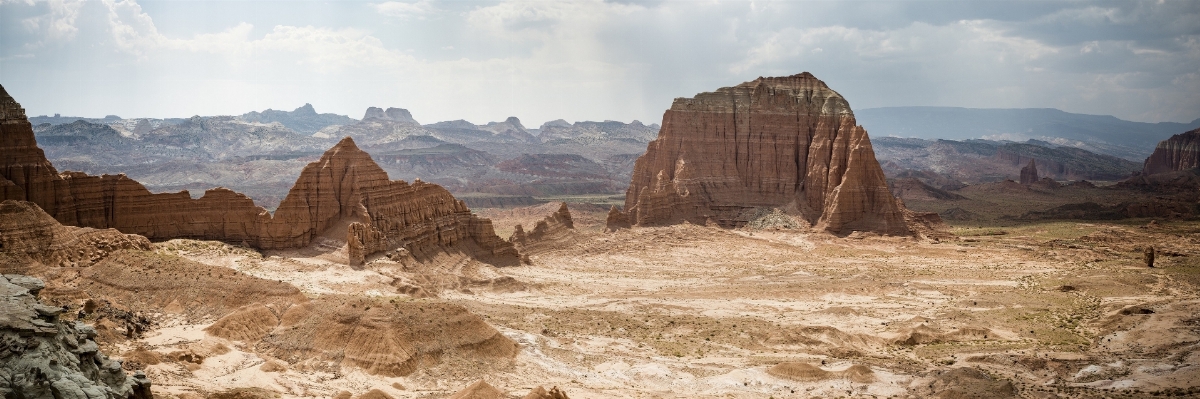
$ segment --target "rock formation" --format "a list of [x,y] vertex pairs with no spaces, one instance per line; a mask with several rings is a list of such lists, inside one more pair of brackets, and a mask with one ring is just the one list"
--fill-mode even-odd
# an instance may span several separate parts
[[483,380],[478,380],[478,381],[466,387],[452,395],[447,399],[500,399],[504,397],[504,393]]
[[866,131],[857,125],[847,100],[808,72],[788,77],[763,78],[689,98],[678,98],[664,115],[658,138],[649,144],[646,154],[637,160],[624,206],[634,225],[659,225],[687,221],[703,225],[709,218],[728,228],[746,223],[736,217],[748,208],[775,207],[791,210],[819,229],[839,234],[862,231],[902,235],[910,234],[897,204],[888,189]]
[[1159,143],[1152,155],[1145,160],[1143,171],[1143,176],[1175,171],[1181,171],[1200,167],[1200,129],[1195,129],[1172,137]]
[[62,224],[96,228],[113,228],[125,233],[142,235],[152,240],[186,238],[243,243],[262,249],[302,248],[331,228],[341,229],[335,237],[346,237],[352,222],[367,225],[357,231],[369,232],[355,254],[362,257],[383,249],[404,247],[418,257],[452,246],[497,265],[517,264],[518,256],[514,247],[495,235],[490,221],[473,216],[465,205],[440,186],[421,182],[390,181],[386,173],[348,137],[324,153],[321,159],[307,166],[273,215],[243,195],[224,188],[209,189],[200,199],[192,199],[187,192],[152,194],[143,185],[122,175],[91,176],[75,172],[58,173],[37,146],[31,126],[19,105],[0,88],[0,200],[33,201]]
[[566,203],[562,201],[558,210],[554,213],[548,216],[543,220],[536,223],[534,229],[528,234],[528,238],[534,240],[539,240],[555,232],[568,230],[574,228],[572,216]]
[[365,121],[373,120],[397,122],[419,125],[419,123],[415,120],[407,109],[389,107],[386,111],[377,107],[369,107],[366,111],[362,120]]
[[1039,177],[1035,160],[1031,159],[1028,165],[1022,168],[1020,172],[1020,184],[1028,186],[1033,184],[1039,181]]
[[631,224],[626,215],[617,208],[614,204],[610,209],[610,210],[606,218],[606,232],[614,232],[620,229],[626,229],[631,228]]
[[259,305],[247,306],[222,318],[206,330],[209,334],[254,345],[256,352],[294,364],[324,365],[332,371],[344,366],[358,367],[371,374],[387,376],[402,376],[438,363],[441,356],[454,351],[477,358],[509,360],[519,351],[517,344],[490,326],[480,317],[457,305],[443,303],[415,302],[389,303],[376,299],[326,296],[319,299],[294,305],[281,312]]
[[384,236],[382,232],[367,224],[355,222],[350,224],[347,233],[348,258],[350,266],[356,266],[364,264],[367,256],[372,253],[382,251],[386,249]]
[[40,280],[24,276],[11,274],[0,277],[0,340],[4,345],[0,350],[0,393],[5,398],[153,399],[149,381],[140,370],[130,377],[122,369],[122,363],[108,358],[99,351],[99,347],[93,339],[97,331],[84,323],[62,321],[57,317],[64,309],[40,304],[36,296],[45,284]]
[[515,225],[513,234],[508,241],[512,243],[525,255],[526,250],[544,242],[555,241],[561,241],[569,231],[574,229],[573,219],[566,203],[562,202],[555,212],[536,222],[534,228],[527,233],[521,224]]
[[409,184],[402,181],[389,181],[385,172],[372,161],[369,155],[358,148],[351,139],[345,138],[318,161],[307,166],[288,196],[281,203],[257,244],[260,248],[291,248],[303,246],[328,229],[346,221],[363,223],[382,233],[385,245],[371,249],[404,247],[416,256],[445,247],[463,245],[481,259],[501,265],[516,264],[517,258],[516,249],[496,236],[490,221],[473,216],[465,205],[440,186],[419,181]]
[[552,387],[548,392],[543,386],[537,386],[530,391],[523,399],[569,399],[565,392],[561,390],[556,386]]
[[[330,113],[318,114],[311,104],[307,103],[290,112],[268,109],[261,112],[254,111],[241,115],[240,119],[248,122],[261,123],[278,123],[301,134],[310,135],[332,125],[343,125],[355,123],[355,120],[347,116]],[[141,124],[145,124],[146,120],[142,120]],[[145,126],[148,131],[149,126]]]
[[86,267],[102,260],[117,251],[124,249],[150,250],[152,244],[144,237],[122,233],[112,229],[98,229],[63,226],[31,202],[7,200],[0,203],[0,252],[8,258],[0,261],[0,272],[23,273],[40,265],[52,267]]

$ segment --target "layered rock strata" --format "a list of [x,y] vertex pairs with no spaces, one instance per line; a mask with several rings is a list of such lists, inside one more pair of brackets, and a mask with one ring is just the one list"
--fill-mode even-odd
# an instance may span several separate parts
[[257,352],[294,364],[323,365],[332,371],[347,366],[360,368],[368,373],[390,377],[407,375],[438,363],[443,355],[455,353],[473,358],[500,361],[513,358],[519,350],[518,345],[489,325],[480,317],[457,305],[443,303],[415,302],[390,303],[375,299],[327,296],[312,301],[296,304],[279,311],[257,304],[244,307],[222,318],[205,330],[211,335],[252,344]]
[[1195,129],[1172,137],[1159,143],[1152,155],[1145,160],[1143,171],[1143,175],[1152,175],[1161,173],[1186,170],[1200,167],[1200,129]]
[[24,273],[39,265],[53,267],[86,267],[105,259],[113,253],[124,249],[151,250],[151,242],[144,237],[122,233],[113,229],[98,229],[64,226],[31,202],[6,200],[0,203],[0,253],[8,258],[0,261],[0,272],[13,272]]
[[41,304],[35,295],[45,286],[40,280],[24,276],[11,275],[0,276],[0,340],[4,345],[0,350],[0,394],[5,398],[25,398],[152,399],[149,381],[140,370],[131,377],[122,371],[122,362],[110,359],[99,351],[99,347],[95,341],[96,330],[84,323],[63,321],[57,317],[64,309]]
[[910,234],[897,204],[888,189],[882,169],[875,158],[867,133],[856,121],[847,100],[808,72],[788,77],[763,78],[689,98],[678,98],[664,115],[659,137],[648,145],[646,154],[637,160],[624,205],[634,225],[661,225],[687,221],[701,225],[711,220],[724,227],[737,227],[747,222],[737,217],[750,208],[782,208],[798,215],[818,229],[839,234],[860,231],[902,235]]
[[[574,229],[573,219],[567,205],[564,201],[555,212],[536,222],[534,228],[527,233],[521,224],[515,225],[513,235],[508,239],[524,254],[529,249],[540,243],[564,239],[567,233]],[[523,258],[527,264],[529,259]]]
[[608,212],[606,219],[606,232],[614,232],[621,229],[627,229],[632,227],[627,215],[617,208],[617,206],[613,205]]
[[19,105],[0,88],[0,196],[0,200],[32,201],[64,225],[113,229],[157,240],[184,238],[222,241],[265,249],[302,248],[334,226],[343,230],[333,236],[346,237],[349,223],[361,223],[382,234],[360,257],[383,249],[404,247],[417,256],[451,247],[468,252],[485,261],[500,265],[517,264],[518,254],[513,246],[496,236],[490,221],[473,216],[465,204],[438,185],[421,182],[390,181],[386,173],[348,137],[324,153],[321,159],[305,167],[292,189],[273,215],[243,195],[224,188],[210,189],[200,199],[192,199],[188,192],[153,194],[142,185],[123,175],[92,176],[75,172],[58,173],[37,146],[32,128]]

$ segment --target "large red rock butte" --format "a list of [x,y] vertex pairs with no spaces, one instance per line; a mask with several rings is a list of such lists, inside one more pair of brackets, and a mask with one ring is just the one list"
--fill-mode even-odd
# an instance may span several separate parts
[[692,98],[678,98],[665,113],[659,135],[636,162],[625,204],[629,221],[636,225],[662,225],[687,221],[698,224],[711,221],[725,227],[741,227],[750,208],[777,207],[805,218],[813,227],[839,235],[859,231],[898,235],[911,234],[899,205],[889,191],[865,130],[857,124],[847,100],[808,72],[792,76],[764,78],[696,95]]
[[20,105],[0,85],[0,200],[32,201],[64,225],[116,229],[124,233],[143,235],[152,240],[183,238],[223,241],[263,249],[299,248],[307,246],[318,236],[370,238],[365,248],[360,241],[357,250],[371,252],[403,247],[419,258],[437,251],[467,252],[481,260],[500,265],[517,265],[519,257],[513,245],[496,236],[490,221],[474,216],[464,204],[439,185],[420,182],[390,181],[384,171],[348,137],[324,153],[320,160],[306,166],[295,184],[273,215],[244,195],[222,188],[209,189],[200,199],[192,199],[188,192],[154,194],[125,175],[92,176],[77,172],[58,173],[37,145],[32,127]]
[[1200,167],[1200,129],[1195,129],[1172,137],[1159,143],[1153,153],[1144,163],[1143,175],[1150,175],[1168,172],[1181,171]]

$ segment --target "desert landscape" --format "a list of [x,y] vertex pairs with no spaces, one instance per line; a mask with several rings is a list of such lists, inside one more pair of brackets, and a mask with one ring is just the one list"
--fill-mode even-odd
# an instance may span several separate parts
[[[466,55],[449,62],[423,48],[392,51],[399,34],[379,38],[364,30],[276,25],[260,41],[215,52],[229,61],[190,60],[233,75],[255,69],[252,78],[204,81],[224,93],[217,101],[205,88],[160,102],[128,95],[163,86],[128,77],[129,90],[108,90],[102,104],[158,117],[29,115],[28,104],[78,104],[109,82],[79,76],[80,90],[48,96],[57,83],[27,84],[25,64],[76,40],[137,55],[130,65],[95,63],[97,69],[126,68],[150,75],[161,51],[193,54],[262,34],[245,21],[223,33],[180,39],[196,20],[233,21],[199,5],[125,2],[0,4],[5,36],[36,30],[44,40],[15,47],[0,39],[0,127],[0,391],[6,399],[334,399],[803,398],[1100,398],[1200,397],[1200,122],[1153,122],[1195,116],[1187,72],[1168,84],[1150,79],[1061,79],[1090,85],[1067,87],[1044,77],[981,79],[970,74],[996,67],[958,58],[974,51],[997,56],[986,64],[1022,63],[1021,73],[1045,73],[1042,57],[1091,71],[1072,55],[1115,51],[1094,41],[1077,48],[1043,37],[1063,23],[1082,36],[1129,35],[1137,61],[1197,54],[1195,33],[1163,21],[1147,43],[1131,33],[1169,15],[1200,15],[1192,6],[1140,3],[1133,12],[1113,5],[1104,20],[1127,30],[1106,32],[1072,19],[1103,7],[1054,4],[1052,14],[1025,3],[1012,14],[982,7],[860,4],[692,4],[712,16],[749,6],[751,25],[771,25],[778,15],[933,15],[959,18],[910,17],[911,38],[838,25],[816,32],[784,29],[754,48],[736,19],[729,30],[735,38],[654,50],[689,60],[696,48],[750,48],[716,74],[630,79],[672,61],[645,55],[615,76],[610,64],[574,60],[611,36],[652,49],[663,36],[643,19],[646,12],[680,12],[679,4],[382,2],[342,5],[288,3],[308,16],[379,14],[386,32],[440,32],[415,39],[450,54],[510,53],[481,65]],[[314,105],[176,118],[161,111],[245,104],[248,97],[293,99],[311,92],[340,111],[319,113]],[[367,106],[360,119],[341,110],[390,97],[373,93],[401,81],[411,108]],[[945,58],[976,66],[941,71],[952,90],[905,66]],[[894,56],[931,50],[921,40],[978,34],[938,57]],[[625,117],[650,107],[660,119],[550,119],[611,111]],[[494,30],[474,41],[453,37],[450,20]],[[996,107],[1055,94],[1065,109]],[[272,66],[280,50],[310,49],[321,56]],[[573,20],[610,11],[640,27]],[[364,72],[437,65],[405,78]],[[569,45],[531,50],[521,45],[565,36]],[[75,35],[105,25],[115,44]],[[547,123],[526,125],[516,115],[472,123],[498,114],[531,113]],[[480,90],[481,70],[510,80]],[[497,67],[528,50],[539,62]],[[661,14],[650,20],[685,25],[697,20]],[[810,61],[834,79],[795,69]],[[1115,109],[1136,120],[1086,113]],[[672,31],[708,34],[716,24]],[[289,81],[292,68],[320,74]],[[20,15],[45,5],[46,18]],[[71,57],[108,57],[72,48]],[[1172,41],[1183,50],[1147,50]],[[1144,86],[1102,89],[1116,81]],[[270,4],[227,3],[248,10]],[[320,87],[308,92],[281,81]],[[354,27],[381,23],[364,17]]]
[[[1042,179],[1032,159],[1015,180],[939,188],[929,174],[887,181],[868,139],[842,97],[808,73],[760,80],[675,102],[649,152],[638,159],[624,207],[585,202],[471,210],[436,184],[394,181],[347,137],[306,167],[274,213],[254,206],[248,197],[224,188],[200,196],[151,193],[129,177],[58,173],[39,148],[19,103],[5,97],[4,272],[14,299],[34,309],[32,320],[90,331],[97,347],[131,375],[124,396],[195,397],[858,397],[1126,397],[1199,394],[1200,239],[1195,186],[1195,131],[1161,143],[1139,176],[1109,187]],[[6,392],[30,396],[46,375],[31,379],[8,378]],[[5,355],[26,361],[11,376],[38,369],[37,345]],[[725,130],[693,121],[761,121],[729,125],[725,147],[703,133]],[[762,141],[741,147],[736,131]],[[793,124],[818,127],[797,138]],[[74,361],[75,372],[87,376],[86,362]],[[750,98],[749,106],[734,106],[736,98]]]

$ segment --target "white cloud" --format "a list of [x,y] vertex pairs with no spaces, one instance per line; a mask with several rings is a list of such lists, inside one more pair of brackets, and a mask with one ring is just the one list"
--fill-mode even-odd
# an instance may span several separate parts
[[168,51],[184,51],[209,54],[220,57],[236,65],[246,64],[256,59],[291,59],[294,64],[307,65],[318,71],[328,72],[350,67],[372,66],[393,67],[411,61],[411,57],[386,49],[380,40],[359,29],[333,29],[308,26],[276,26],[260,39],[252,39],[253,25],[243,23],[217,33],[199,34],[189,38],[171,38],[159,33],[152,18],[133,0],[112,1],[104,0],[109,9],[109,24],[114,41],[120,49],[143,59]]
[[427,15],[433,13],[435,9],[432,3],[427,0],[412,2],[390,1],[372,5],[379,13],[387,16],[405,19],[413,17],[419,18],[423,18]]
[[735,73],[783,65],[824,64],[830,61],[860,63],[890,63],[924,59],[933,64],[961,65],[965,63],[1019,63],[1038,59],[1060,50],[1033,40],[1005,35],[985,21],[961,21],[953,24],[938,26],[918,22],[902,28],[890,30],[874,30],[835,26],[808,28],[788,27],[769,34],[748,50],[746,59],[731,66],[730,70]]
[[[83,0],[25,0],[24,4],[32,6],[43,2],[48,9],[46,13],[38,16],[22,19],[21,24],[29,31],[40,35],[41,40],[27,45],[27,47],[40,47],[49,42],[56,42],[73,40],[79,30],[75,25],[78,18],[80,9],[84,4]],[[0,3],[16,3],[17,1],[7,0]]]
[[[594,0],[564,1],[515,0],[483,3],[419,1],[305,2],[306,12],[270,13],[279,3],[261,2],[242,13],[219,13],[195,2],[166,2],[144,9],[134,0],[0,0],[0,32],[8,43],[25,44],[0,49],[0,76],[47,76],[29,91],[70,78],[86,87],[114,82],[94,104],[115,108],[87,114],[149,115],[147,108],[166,116],[282,108],[310,102],[324,110],[356,115],[367,105],[408,107],[421,121],[466,118],[480,123],[515,115],[534,125],[540,120],[637,119],[653,123],[673,99],[763,76],[813,72],[859,106],[942,105],[978,107],[1050,107],[1143,120],[1191,120],[1200,108],[1200,40],[1197,11],[1186,2],[1053,3],[991,7],[949,3],[934,9],[921,2],[667,2],[632,4]],[[46,95],[47,101],[66,103],[78,97]]]

